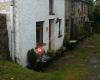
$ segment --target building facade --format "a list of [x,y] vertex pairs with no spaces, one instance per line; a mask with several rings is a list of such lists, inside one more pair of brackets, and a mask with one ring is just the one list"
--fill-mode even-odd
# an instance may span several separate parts
[[80,35],[84,33],[84,30],[85,22],[89,21],[88,16],[88,4],[83,0],[64,0],[66,1],[65,6],[65,32],[71,41],[72,40],[77,40],[79,36],[82,36]]
[[63,43],[64,33],[65,15],[64,16],[65,4],[64,6],[65,1],[63,0],[30,0],[19,0],[21,1],[15,0],[16,1],[12,2],[12,14],[13,12],[11,19],[12,17],[12,22],[11,32],[14,32],[10,34],[11,38],[10,50],[12,58],[18,62],[20,64],[24,66],[28,65],[27,64],[27,53],[30,49],[34,48],[33,49],[39,44],[46,44],[44,45],[45,51],[49,50],[55,50],[59,49],[62,45]]
[[10,14],[8,17],[9,20],[7,20],[8,26],[9,45],[10,54],[13,60],[24,66],[28,65],[27,64],[27,53],[31,48],[35,49],[39,44],[43,44],[43,46],[46,52],[49,50],[51,50],[55,51],[62,47],[63,45],[64,36],[67,36],[69,40],[77,40],[79,35],[84,33],[84,24],[89,20],[88,17],[88,6],[86,2],[82,0],[42,0],[19,0],[21,1],[16,0],[12,0],[11,2],[10,0],[10,7],[9,5]]

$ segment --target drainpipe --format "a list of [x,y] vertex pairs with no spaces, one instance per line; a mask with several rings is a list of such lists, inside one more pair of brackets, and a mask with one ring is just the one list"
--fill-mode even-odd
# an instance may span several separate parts
[[15,34],[15,0],[11,0],[11,28],[12,26],[11,31],[11,52],[12,56],[11,56],[14,61],[16,62],[16,46],[15,42],[16,44],[15,39],[16,35]]

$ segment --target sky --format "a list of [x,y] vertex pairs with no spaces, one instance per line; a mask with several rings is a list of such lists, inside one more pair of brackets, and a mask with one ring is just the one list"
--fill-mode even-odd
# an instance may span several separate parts
[[10,1],[12,0],[0,0],[0,2],[3,2]]
[[[10,1],[12,0],[0,0],[0,2]],[[95,1],[97,0],[93,0]]]

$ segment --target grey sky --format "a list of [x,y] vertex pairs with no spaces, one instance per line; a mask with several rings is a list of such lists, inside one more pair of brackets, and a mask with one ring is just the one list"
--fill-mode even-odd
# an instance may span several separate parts
[[5,2],[10,1],[12,0],[0,0],[0,2]]

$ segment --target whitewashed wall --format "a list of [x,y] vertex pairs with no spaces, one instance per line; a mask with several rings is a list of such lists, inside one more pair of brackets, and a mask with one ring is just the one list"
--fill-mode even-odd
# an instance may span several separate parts
[[[22,0],[18,1],[20,0],[15,0],[15,10],[16,14],[15,21],[16,25],[15,23],[16,31],[16,55],[18,63],[24,66],[28,65],[27,64],[27,54],[28,50],[29,50],[36,47],[36,21],[44,21],[43,32],[43,42],[46,43],[46,46],[44,46],[46,51],[48,50],[49,34],[49,30],[45,30],[48,29],[49,29],[49,19],[54,19],[58,18],[62,19],[61,27],[62,29],[62,34],[64,34],[64,20],[65,20],[64,18],[65,14],[64,10],[65,10],[64,0],[53,0],[55,1],[54,4],[54,9],[55,15],[51,16],[49,14],[49,0]],[[55,24],[55,35],[54,33],[55,37],[55,50],[61,47],[63,42],[63,36],[60,38],[58,38],[58,28],[59,28],[58,24]]]

